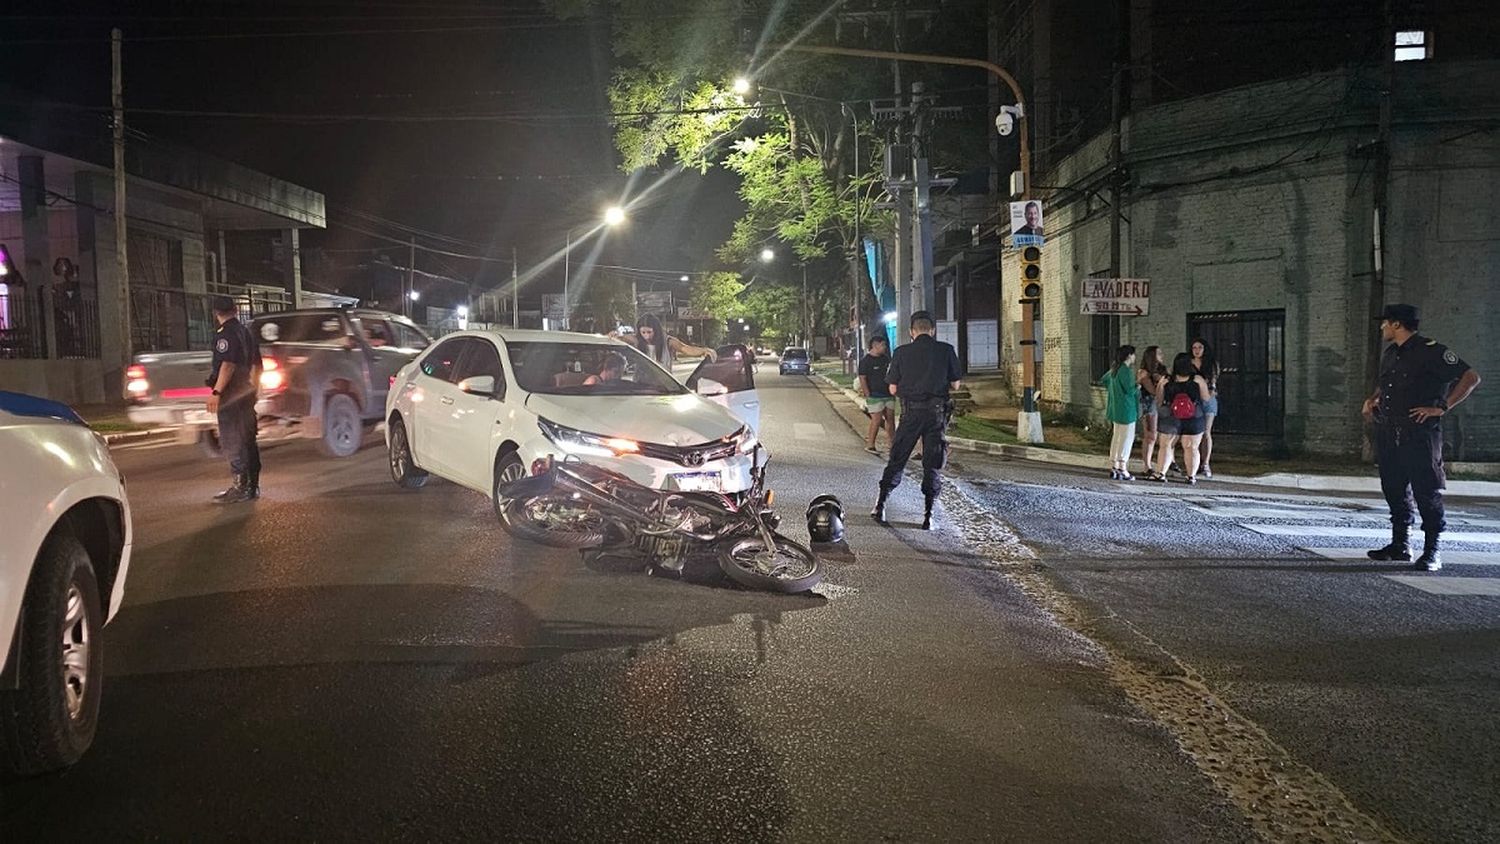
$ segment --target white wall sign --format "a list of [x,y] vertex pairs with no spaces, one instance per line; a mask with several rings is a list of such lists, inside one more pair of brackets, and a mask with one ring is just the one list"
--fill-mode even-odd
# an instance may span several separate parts
[[1081,313],[1085,315],[1106,315],[1143,316],[1149,313],[1150,279],[1131,279],[1083,278]]

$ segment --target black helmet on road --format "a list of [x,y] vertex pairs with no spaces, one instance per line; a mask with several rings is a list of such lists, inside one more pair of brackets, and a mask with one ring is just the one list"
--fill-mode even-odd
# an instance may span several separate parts
[[845,535],[843,506],[837,497],[830,494],[824,494],[813,499],[808,506],[806,517],[811,541],[816,544],[838,543],[843,541]]

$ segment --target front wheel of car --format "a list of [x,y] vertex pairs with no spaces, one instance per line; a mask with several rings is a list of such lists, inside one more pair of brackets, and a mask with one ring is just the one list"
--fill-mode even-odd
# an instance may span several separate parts
[[319,450],[328,457],[345,458],[356,453],[363,441],[364,427],[358,406],[353,397],[344,393],[338,393],[327,397],[322,420],[323,430],[318,442]]
[[414,462],[410,445],[403,423],[399,418],[390,423],[388,452],[390,471],[394,482],[404,489],[413,490],[418,489],[425,485],[430,474],[418,468]]
[[38,557],[26,592],[17,652],[20,688],[0,694],[0,766],[11,773],[27,775],[60,769],[76,762],[90,746],[97,728],[102,679],[102,653],[99,636],[104,616],[95,572],[84,546],[70,534],[63,534],[50,540]]

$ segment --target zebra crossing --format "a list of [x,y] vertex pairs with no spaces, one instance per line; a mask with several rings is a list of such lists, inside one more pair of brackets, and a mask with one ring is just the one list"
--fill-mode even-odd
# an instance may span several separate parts
[[[1258,495],[1203,492],[1184,502],[1191,510],[1206,516],[1231,520],[1256,534],[1289,539],[1301,550],[1328,560],[1350,562],[1367,560],[1366,550],[1390,540],[1389,518],[1385,503],[1380,499],[1292,494],[1270,498]],[[1447,513],[1448,527],[1443,536],[1444,574],[1394,573],[1384,576],[1390,581],[1436,596],[1500,596],[1500,520],[1451,506]],[[1413,541],[1419,545],[1422,539],[1419,529],[1414,529]],[[1180,491],[1152,491],[1180,496]]]

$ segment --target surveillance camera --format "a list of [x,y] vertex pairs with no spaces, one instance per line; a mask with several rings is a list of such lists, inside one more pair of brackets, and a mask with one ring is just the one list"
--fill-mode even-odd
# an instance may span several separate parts
[[1013,115],[1007,112],[1002,112],[995,117],[995,125],[998,133],[1002,136],[1008,136],[1014,131],[1015,125],[1015,119]]

